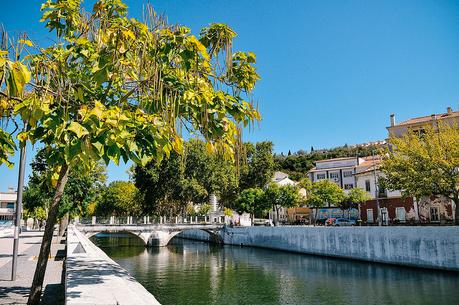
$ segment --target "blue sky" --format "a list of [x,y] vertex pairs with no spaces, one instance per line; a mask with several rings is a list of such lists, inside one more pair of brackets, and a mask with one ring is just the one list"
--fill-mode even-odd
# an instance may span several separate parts
[[[321,148],[385,139],[390,113],[395,113],[398,121],[412,117],[444,112],[447,106],[459,109],[459,1],[342,1],[305,1],[233,0],[221,1],[171,0],[151,1],[157,12],[166,14],[170,22],[189,26],[196,35],[200,28],[212,22],[228,23],[238,34],[234,46],[235,50],[253,51],[257,54],[258,70],[262,78],[255,90],[253,98],[259,102],[263,120],[256,129],[244,135],[246,141],[270,140],[274,142],[276,152],[296,151],[300,149]],[[0,21],[11,34],[25,32],[45,46],[52,38],[38,21],[40,17],[40,1],[34,0],[11,1],[1,0]],[[8,170],[3,164],[0,168],[0,190],[5,190],[8,185],[16,185],[17,169]],[[109,180],[127,179],[126,166],[109,166]],[[143,0],[127,1],[131,17],[140,17]],[[29,150],[29,160],[33,153]]]

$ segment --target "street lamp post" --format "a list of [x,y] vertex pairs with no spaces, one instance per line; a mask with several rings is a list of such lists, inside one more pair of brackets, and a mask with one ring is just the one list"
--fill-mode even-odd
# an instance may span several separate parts
[[[13,254],[12,269],[11,276],[11,280],[14,281],[16,280],[16,275],[18,254],[19,240],[20,229],[22,214],[22,202],[24,182],[25,161],[26,157],[26,142],[21,146],[20,153],[19,172],[18,176],[18,180],[17,199],[15,212],[14,225],[14,233]],[[27,128],[27,121],[24,126],[24,132]]]
[[375,196],[377,208],[377,215],[378,226],[381,226],[381,215],[379,197],[379,189],[377,176],[376,172],[375,157],[374,151],[372,151],[373,163],[373,170],[375,189]]

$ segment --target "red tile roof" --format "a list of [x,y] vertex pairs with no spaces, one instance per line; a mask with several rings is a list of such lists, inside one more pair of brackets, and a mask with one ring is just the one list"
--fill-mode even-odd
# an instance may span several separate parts
[[[394,126],[407,125],[422,123],[432,121],[432,115],[428,115],[430,116],[426,116],[414,118],[404,121],[400,122]],[[458,117],[459,119],[459,111],[453,111],[449,113],[437,114],[434,115],[437,120],[441,120],[445,119]]]

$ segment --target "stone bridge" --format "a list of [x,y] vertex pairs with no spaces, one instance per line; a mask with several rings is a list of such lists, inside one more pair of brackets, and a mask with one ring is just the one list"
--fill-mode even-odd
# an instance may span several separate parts
[[130,225],[120,225],[114,224],[98,225],[80,224],[76,225],[76,228],[87,236],[88,238],[99,233],[105,232],[110,233],[127,232],[140,237],[146,246],[157,247],[166,246],[173,237],[186,230],[201,230],[209,234],[213,242],[218,243],[223,243],[222,237],[218,232],[223,228],[223,224],[217,224],[150,224],[138,225],[134,224]]

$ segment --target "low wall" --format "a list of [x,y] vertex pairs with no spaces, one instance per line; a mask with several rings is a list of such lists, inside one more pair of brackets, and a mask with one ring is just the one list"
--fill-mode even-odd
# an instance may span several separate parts
[[105,254],[101,249],[96,246],[82,233],[72,226],[69,226],[67,234],[67,250],[65,287],[66,305],[89,305],[87,304],[102,305],[160,305],[160,303],[139,283],[114,261]]
[[[225,244],[251,246],[310,254],[353,259],[417,267],[459,271],[459,227],[397,227],[392,227],[250,227],[226,228],[220,232]],[[193,231],[183,232],[181,237],[206,240],[205,232]]]

